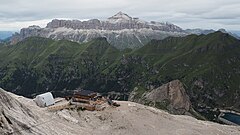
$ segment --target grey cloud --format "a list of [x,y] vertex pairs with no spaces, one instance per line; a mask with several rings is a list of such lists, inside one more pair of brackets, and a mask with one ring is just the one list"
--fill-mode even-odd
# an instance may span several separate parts
[[[19,29],[24,26],[21,24],[28,24],[31,22],[41,22],[41,20],[50,20],[56,18],[90,19],[93,18],[105,19],[111,16],[117,12],[122,11],[127,13],[132,16],[147,20],[164,21],[175,23],[184,28],[192,27],[205,28],[211,27],[216,29],[220,27],[228,29],[236,30],[240,30],[239,24],[240,20],[239,16],[240,10],[240,0],[183,0],[141,0],[90,0],[86,1],[74,0],[0,0],[0,29]],[[17,23],[17,27],[13,25]]]

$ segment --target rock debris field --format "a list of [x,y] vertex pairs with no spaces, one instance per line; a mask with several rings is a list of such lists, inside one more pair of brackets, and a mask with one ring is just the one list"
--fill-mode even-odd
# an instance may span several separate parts
[[198,120],[189,116],[179,115],[172,115],[162,110],[127,101],[117,101],[121,106],[116,108],[108,106],[104,111],[83,111],[74,109],[72,110],[50,111],[45,108],[38,107],[33,100],[24,97],[18,96],[0,89],[0,135],[22,135],[77,135],[81,134],[88,135],[156,135],[240,135],[240,127],[236,126],[222,125],[211,122]]

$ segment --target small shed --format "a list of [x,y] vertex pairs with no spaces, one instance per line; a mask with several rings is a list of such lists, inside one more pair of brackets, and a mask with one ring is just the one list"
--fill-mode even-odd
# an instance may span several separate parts
[[35,99],[36,104],[41,107],[47,107],[55,104],[55,102],[53,96],[51,92],[49,92],[39,95],[37,95]]

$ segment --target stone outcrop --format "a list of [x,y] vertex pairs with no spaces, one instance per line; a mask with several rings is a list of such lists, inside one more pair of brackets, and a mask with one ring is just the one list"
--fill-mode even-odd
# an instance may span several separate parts
[[177,114],[184,114],[189,111],[191,107],[191,103],[189,97],[186,92],[184,88],[182,83],[178,80],[174,80],[155,89],[149,90],[151,91],[146,91],[141,97],[140,99],[134,98],[134,97],[133,93],[137,94],[137,89],[135,89],[130,97],[131,102],[132,101],[135,101],[140,103],[145,104],[159,108],[168,110],[170,113]]

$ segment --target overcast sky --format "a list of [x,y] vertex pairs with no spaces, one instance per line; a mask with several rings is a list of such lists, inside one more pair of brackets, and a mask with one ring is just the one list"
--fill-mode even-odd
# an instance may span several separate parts
[[39,25],[43,27],[51,20],[55,18],[84,19],[91,19],[96,18],[101,19],[105,19],[115,14],[120,11],[124,12],[133,17],[138,17],[144,20],[149,21],[153,20],[163,22],[167,21],[175,24],[185,29],[188,28],[193,28],[216,29],[224,28],[228,30],[233,30],[240,31],[240,0],[84,0],[86,1],[80,0],[0,0],[0,30],[6,30],[17,31],[21,28],[31,25]]

